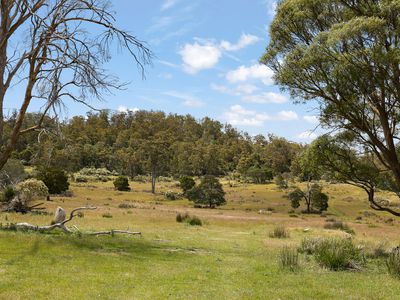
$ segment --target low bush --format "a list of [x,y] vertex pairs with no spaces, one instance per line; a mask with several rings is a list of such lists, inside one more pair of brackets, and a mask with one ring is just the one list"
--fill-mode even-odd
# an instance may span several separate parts
[[279,225],[274,228],[273,231],[270,232],[269,236],[272,238],[288,238],[290,236],[288,231],[287,230],[284,226]]
[[36,174],[37,179],[38,179],[44,182],[47,187],[50,194],[60,194],[68,190],[69,186],[68,177],[67,175],[62,169],[49,167],[40,167],[37,171],[37,176]]
[[175,200],[179,199],[179,194],[173,191],[166,191],[164,194],[165,198],[168,200]]
[[0,202],[6,202],[6,203],[12,200],[16,195],[16,190],[11,186],[7,186],[0,194]]
[[278,257],[279,264],[282,269],[288,270],[292,272],[297,271],[299,268],[299,257],[298,253],[295,249],[287,247],[285,247],[280,250]]
[[[330,221],[325,224],[324,228],[327,229],[336,230],[340,230],[346,232],[350,234],[354,234],[355,233],[353,229],[352,229],[345,223],[341,221],[336,221]],[[328,219],[327,220],[328,222]]]
[[129,185],[129,181],[127,177],[123,176],[120,176],[116,178],[113,183],[116,190],[121,191],[130,191],[131,189]]
[[365,262],[365,257],[362,249],[355,246],[352,240],[348,239],[328,238],[324,239],[321,239],[317,244],[314,250],[314,255],[317,262],[322,266],[334,271],[350,269],[360,269]]
[[178,213],[176,216],[176,221],[179,223],[184,223],[184,222],[192,226],[202,226],[202,222],[200,218],[196,216],[191,216],[187,213],[181,214],[183,213]]
[[399,247],[395,247],[390,253],[386,261],[386,264],[388,272],[391,276],[398,278],[400,278],[400,249]]
[[106,218],[112,218],[113,216],[109,213],[105,213],[101,215],[103,216],[101,217]]
[[366,256],[373,259],[386,258],[389,256],[389,253],[386,248],[386,243],[382,242],[381,243],[367,247],[366,248]]

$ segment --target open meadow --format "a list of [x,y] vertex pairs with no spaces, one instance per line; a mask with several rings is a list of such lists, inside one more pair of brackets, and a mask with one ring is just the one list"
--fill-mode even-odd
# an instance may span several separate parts
[[[59,205],[69,211],[74,208],[89,205],[99,207],[94,211],[86,211],[68,225],[83,231],[121,229],[142,232],[142,236],[83,236],[79,234],[67,235],[56,231],[45,234],[30,232],[0,231],[0,299],[233,299],[397,299],[400,292],[400,280],[390,276],[387,271],[384,257],[370,258],[361,269],[350,271],[332,271],[322,267],[310,256],[299,254],[299,268],[292,272],[279,266],[279,253],[285,246],[297,248],[303,239],[309,237],[335,236],[349,238],[350,234],[343,231],[324,228],[328,221],[334,219],[344,221],[354,232],[353,237],[355,243],[367,252],[372,252],[381,247],[388,249],[399,244],[399,223],[388,215],[376,213],[369,209],[366,197],[360,190],[350,186],[338,184],[326,185],[326,190],[330,197],[330,206],[326,215],[309,215],[293,212],[285,193],[272,184],[264,185],[242,184],[223,181],[226,194],[227,204],[217,209],[196,209],[191,202],[184,199],[172,201],[165,200],[163,192],[177,189],[175,182],[162,182],[158,184],[158,195],[150,194],[150,183],[131,182],[132,192],[115,191],[111,182],[72,183],[71,188],[73,197],[54,197],[51,202],[45,202],[47,214],[22,214],[6,213],[0,214],[0,224],[27,222],[39,225],[49,224],[53,218],[52,213]],[[200,217],[203,226],[193,226],[175,221],[177,213],[186,213]],[[285,238],[273,238],[269,236],[277,225],[284,225],[290,236]]]

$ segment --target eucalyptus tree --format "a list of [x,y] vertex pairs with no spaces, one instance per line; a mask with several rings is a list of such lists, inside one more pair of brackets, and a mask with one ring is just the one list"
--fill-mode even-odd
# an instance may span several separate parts
[[295,100],[301,102],[316,101],[319,106],[321,123],[330,128],[351,132],[358,151],[364,151],[365,155],[372,153],[378,160],[383,170],[390,172],[395,184],[400,188],[400,161],[397,144],[399,139],[400,103],[400,2],[392,0],[367,0],[363,1],[345,0],[282,0],[278,2],[277,12],[270,29],[270,42],[261,61],[274,71],[276,82],[289,91]]
[[[146,64],[150,63],[152,54],[146,45],[130,33],[117,27],[117,22],[109,0],[1,0],[0,5],[0,169],[5,165],[21,135],[41,129],[46,116],[62,105],[69,99],[89,106],[92,98],[101,99],[104,94],[114,89],[119,89],[124,86],[118,79],[105,70],[104,65],[110,60],[115,44],[129,52],[142,73]],[[4,127],[7,118],[4,105],[10,88],[15,85],[22,91],[21,99],[17,100],[19,107],[15,121],[10,131],[5,132]],[[25,116],[33,101],[37,104],[41,103],[41,116],[34,125],[29,127],[24,125]]]

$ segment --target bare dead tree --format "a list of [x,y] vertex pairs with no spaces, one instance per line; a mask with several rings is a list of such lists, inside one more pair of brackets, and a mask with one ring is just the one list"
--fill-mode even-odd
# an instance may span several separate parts
[[[121,89],[124,85],[119,82],[118,78],[112,75],[104,69],[104,64],[110,60],[112,50],[115,45],[128,51],[144,77],[144,67],[151,62],[152,53],[145,44],[128,32],[117,28],[115,16],[111,9],[111,1],[107,0],[0,0],[0,169],[4,166],[14,149],[19,137],[29,132],[41,130],[46,116],[57,108],[63,107],[65,100],[70,99],[74,101],[91,107],[90,99],[103,99],[104,95],[115,89]],[[4,103],[10,86],[16,86],[24,91],[22,99],[18,99],[21,105],[17,112],[17,116],[9,134],[5,134],[5,112]],[[27,111],[33,100],[42,102],[41,116],[36,124],[30,128],[24,127],[24,121]]]
[[[78,212],[84,210],[96,210],[96,207],[87,206],[83,207],[76,208],[72,210],[69,217],[61,222],[50,225],[40,226],[27,223],[18,223],[14,225],[16,229],[30,230],[42,232],[46,232],[51,231],[58,228],[69,234],[75,232],[67,227],[66,223],[70,222],[74,217],[76,217]],[[118,234],[137,235],[141,235],[141,232],[135,232],[124,230],[112,230],[108,231],[90,232],[89,231],[88,235],[111,235]],[[76,231],[80,232],[79,230]]]

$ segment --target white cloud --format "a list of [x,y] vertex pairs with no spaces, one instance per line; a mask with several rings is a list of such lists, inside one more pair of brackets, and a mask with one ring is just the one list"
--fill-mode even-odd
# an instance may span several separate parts
[[173,7],[174,6],[180,1],[178,0],[165,0],[161,7],[162,12],[163,11]]
[[320,121],[319,120],[317,116],[309,116],[307,115],[303,117],[304,120],[309,123],[316,124]]
[[239,40],[236,44],[233,44],[225,40],[221,41],[220,46],[223,50],[228,51],[237,51],[255,43],[261,40],[260,39],[260,38],[256,36],[249,34],[242,34]]
[[297,138],[303,140],[309,140],[311,141],[317,138],[318,137],[317,134],[311,131],[306,131],[304,132],[303,132],[297,135]]
[[299,118],[296,112],[290,111],[282,111],[272,116],[265,113],[259,113],[254,110],[249,110],[240,105],[235,105],[230,107],[230,109],[223,114],[223,118],[229,123],[236,126],[240,125],[245,126],[249,126],[260,127],[264,125],[266,121],[292,121],[300,119]]
[[205,105],[205,103],[199,99],[191,95],[189,95],[175,91],[167,91],[169,92],[165,92],[162,94],[172,97],[182,100],[183,100],[182,104],[189,107],[201,107]]
[[257,42],[261,38],[250,34],[242,34],[239,40],[235,45],[227,41],[218,42],[211,40],[196,38],[193,44],[186,43],[180,50],[179,53],[182,59],[184,69],[187,73],[194,74],[202,70],[213,68],[219,61],[223,53],[237,51]]
[[165,79],[167,80],[172,79],[173,75],[169,73],[161,73],[157,76],[160,78]]
[[211,89],[212,89],[221,93],[238,96],[244,95],[248,95],[258,90],[258,89],[255,85],[247,84],[240,85],[235,88],[234,88],[227,87],[229,86],[214,84],[215,83],[211,84]]
[[193,44],[187,44],[181,49],[179,53],[182,57],[184,69],[187,73],[194,74],[205,69],[209,69],[215,66],[218,62],[222,54],[220,49],[212,44],[202,45],[197,42]]
[[243,98],[244,101],[253,103],[264,104],[272,103],[277,104],[281,104],[287,102],[287,97],[281,94],[276,93],[272,92],[266,92],[258,94],[245,96]]
[[139,108],[129,108],[125,106],[119,106],[117,110],[118,110],[118,112],[122,113],[135,112],[139,111]]
[[271,69],[264,65],[257,64],[249,67],[243,66],[243,65],[236,69],[228,72],[226,75],[226,79],[230,82],[234,83],[237,82],[243,82],[251,80],[260,80],[266,85],[273,85],[273,77],[274,73]]
[[236,126],[240,125],[245,126],[250,126],[259,127],[263,126],[265,121],[269,119],[269,116],[265,114],[259,114],[255,112],[257,111],[248,110],[239,105],[235,105],[230,108],[230,110],[225,112],[223,116],[229,124]]
[[275,120],[288,121],[298,120],[299,118],[299,117],[296,112],[292,111],[282,111],[280,112],[279,112],[276,118],[274,118]]

